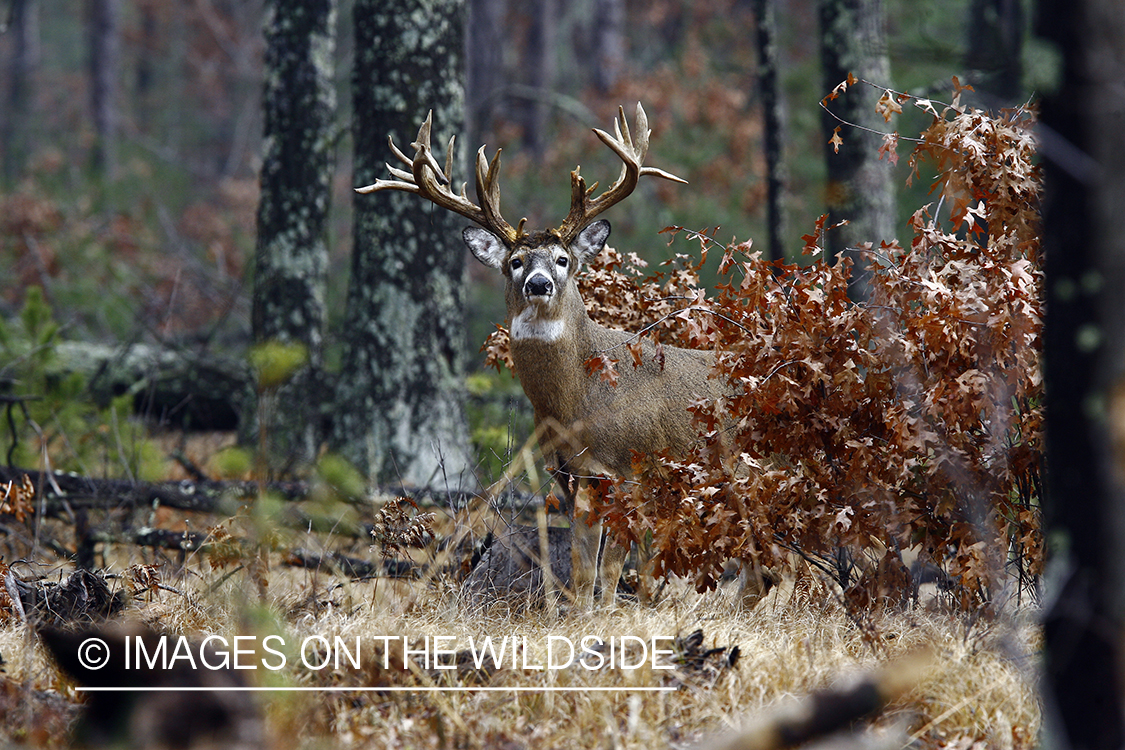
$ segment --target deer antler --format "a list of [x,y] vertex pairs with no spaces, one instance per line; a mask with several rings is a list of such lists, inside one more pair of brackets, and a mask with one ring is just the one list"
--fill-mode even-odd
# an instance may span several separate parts
[[365,194],[382,190],[397,190],[417,194],[439,206],[466,217],[494,233],[511,247],[523,234],[524,218],[515,229],[504,220],[499,211],[500,192],[498,179],[500,168],[500,149],[489,163],[483,146],[478,150],[476,164],[476,191],[481,207],[473,203],[466,197],[466,185],[462,183],[460,194],[452,192],[450,177],[453,165],[455,137],[451,137],[446,154],[444,170],[434,157],[430,145],[432,122],[432,109],[420,128],[416,139],[411,145],[415,151],[414,159],[409,158],[397,148],[389,135],[388,142],[393,153],[410,171],[395,168],[388,163],[386,167],[395,180],[377,180],[373,184],[356,189],[357,193]]
[[572,188],[571,210],[555,233],[568,245],[592,219],[633,192],[641,176],[653,175],[676,182],[686,184],[686,180],[654,167],[641,167],[647,151],[650,131],[646,114],[638,101],[635,119],[635,139],[630,132],[623,107],[619,107],[619,119],[615,118],[613,136],[599,129],[593,129],[598,138],[621,158],[623,164],[622,171],[616,182],[597,198],[589,197],[597,187],[597,183],[587,189],[585,180],[580,174],[580,166],[571,172]]

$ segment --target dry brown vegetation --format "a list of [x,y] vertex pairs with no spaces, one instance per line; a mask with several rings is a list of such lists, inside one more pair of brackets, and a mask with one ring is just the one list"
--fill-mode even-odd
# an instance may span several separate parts
[[[186,596],[164,591],[132,601],[126,615],[172,633],[279,634],[291,645],[310,635],[361,637],[366,648],[375,636],[452,636],[452,648],[467,649],[469,638],[512,635],[528,639],[527,664],[544,664],[546,636],[678,636],[702,627],[707,646],[737,644],[742,654],[734,668],[718,672],[682,671],[667,675],[650,669],[586,671],[572,668],[552,672],[505,668],[489,677],[468,675],[451,682],[462,686],[634,688],[681,685],[670,692],[420,692],[261,693],[274,747],[315,747],[324,743],[353,747],[685,747],[747,727],[769,706],[842,681],[924,648],[934,655],[912,689],[878,718],[869,731],[893,735],[929,748],[982,746],[1022,748],[1034,746],[1041,721],[1035,685],[1039,631],[1025,613],[997,620],[972,620],[938,605],[873,615],[857,624],[830,586],[810,574],[775,590],[752,612],[738,611],[723,590],[700,595],[680,580],[658,606],[623,605],[613,612],[551,618],[540,609],[520,615],[465,614],[451,591],[415,582],[386,587],[373,603],[370,582],[338,586],[334,578],[305,571],[275,572],[267,599],[257,603],[256,588],[246,576],[234,576],[212,591],[221,572],[196,571],[173,582]],[[25,696],[20,702],[3,704],[5,740],[60,746],[62,736],[31,737],[51,706],[66,717],[66,703],[74,699],[73,683],[60,677],[38,648],[29,648],[29,630],[11,622],[0,633],[0,651],[5,657],[4,689]],[[375,651],[370,651],[362,668],[310,670],[293,658],[283,671],[248,671],[251,681],[263,685],[319,687],[372,686],[428,687],[438,684],[431,675],[382,669]]]

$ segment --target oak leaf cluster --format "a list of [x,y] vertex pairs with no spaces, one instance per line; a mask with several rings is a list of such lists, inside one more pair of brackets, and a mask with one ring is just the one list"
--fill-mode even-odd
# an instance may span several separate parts
[[[917,551],[916,571],[934,568],[954,603],[966,609],[988,604],[1013,580],[1022,585],[1034,580],[1044,565],[1039,503],[1043,466],[1041,257],[1038,209],[1040,182],[1032,133],[1034,110],[1022,108],[995,115],[975,109],[886,92],[880,104],[889,121],[908,100],[934,117],[909,154],[911,177],[932,169],[934,202],[915,211],[909,222],[910,242],[862,246],[867,299],[857,302],[849,296],[853,259],[823,257],[824,218],[804,238],[807,263],[768,262],[747,243],[720,248],[723,283],[711,292],[700,286],[698,273],[718,242],[697,232],[703,257],[678,256],[655,273],[647,273],[643,260],[607,248],[579,282],[590,314],[602,324],[638,332],[656,344],[656,358],[669,345],[718,351],[714,376],[727,382],[729,397],[691,407],[703,437],[688,455],[636,455],[633,479],[600,482],[591,507],[621,541],[651,544],[657,574],[691,575],[699,589],[714,587],[728,558],[746,558],[770,569],[808,560],[831,572],[852,599],[898,600],[912,584],[900,553]],[[614,380],[616,368],[636,366],[642,350],[635,344],[587,363],[591,376]],[[490,364],[504,362],[507,339],[501,330],[485,342]],[[898,133],[890,133],[879,153],[897,161]]]

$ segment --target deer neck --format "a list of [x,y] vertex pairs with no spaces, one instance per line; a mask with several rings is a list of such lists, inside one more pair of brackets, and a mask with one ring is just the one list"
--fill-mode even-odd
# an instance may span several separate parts
[[537,421],[549,417],[565,425],[573,420],[582,401],[586,387],[585,362],[593,352],[592,338],[596,324],[590,319],[577,288],[571,283],[555,306],[549,307],[525,303],[517,307],[509,306],[511,355],[523,389],[534,407]]

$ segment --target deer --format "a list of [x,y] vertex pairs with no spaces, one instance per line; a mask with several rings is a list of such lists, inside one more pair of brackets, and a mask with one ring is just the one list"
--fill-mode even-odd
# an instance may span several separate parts
[[591,604],[597,581],[602,595],[612,601],[625,558],[625,547],[602,543],[601,525],[576,516],[576,496],[581,482],[608,473],[627,479],[633,476],[633,453],[684,452],[700,437],[688,407],[697,400],[722,397],[726,387],[711,374],[716,352],[665,346],[659,359],[653,345],[642,339],[642,361],[637,367],[621,366],[616,385],[587,373],[586,362],[598,354],[621,350],[637,338],[636,334],[602,326],[591,318],[575,281],[581,267],[599,255],[610,235],[610,222],[597,217],[632,194],[641,177],[652,176],[685,185],[686,181],[664,170],[643,165],[650,137],[647,115],[639,102],[631,131],[621,107],[612,134],[595,128],[595,136],[623,162],[619,178],[596,197],[597,182],[588,188],[578,166],[571,173],[571,208],[559,227],[526,232],[524,218],[514,227],[500,215],[500,150],[489,160],[482,145],[476,156],[475,185],[479,205],[467,199],[465,184],[455,193],[451,182],[455,137],[450,139],[443,168],[431,150],[432,111],[425,119],[412,146],[415,156],[408,157],[388,138],[391,151],[407,170],[386,165],[392,177],[356,190],[362,194],[391,189],[416,194],[477,224],[463,229],[463,239],[476,260],[503,274],[511,356],[516,375],[533,408],[535,432],[544,457],[564,495],[562,504],[571,524],[572,594],[579,603]]

